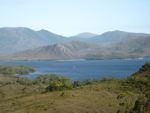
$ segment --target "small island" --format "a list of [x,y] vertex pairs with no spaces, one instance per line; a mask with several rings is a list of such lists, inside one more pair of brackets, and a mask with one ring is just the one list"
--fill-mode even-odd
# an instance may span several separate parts
[[34,68],[30,66],[16,65],[0,65],[0,75],[9,76],[24,75],[34,72],[35,72],[35,68]]

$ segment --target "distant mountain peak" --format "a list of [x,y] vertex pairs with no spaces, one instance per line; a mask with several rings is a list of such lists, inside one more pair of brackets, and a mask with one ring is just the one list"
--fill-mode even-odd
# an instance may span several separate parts
[[1,27],[0,30],[30,30],[35,31],[31,29],[26,27]]
[[50,31],[43,29],[39,30],[36,32],[50,32]]
[[42,29],[38,31],[37,32],[47,35],[57,35],[59,37],[64,37],[64,36],[54,33],[44,29]]
[[102,33],[102,35],[105,34],[113,34],[111,33],[115,34],[113,33],[117,34],[120,33],[118,34],[125,33],[130,33],[128,32],[127,32],[119,30],[112,30],[114,31],[109,31]]
[[82,32],[84,33],[80,33],[75,36],[75,37],[82,38],[91,38],[97,36],[99,34],[96,34],[88,32]]

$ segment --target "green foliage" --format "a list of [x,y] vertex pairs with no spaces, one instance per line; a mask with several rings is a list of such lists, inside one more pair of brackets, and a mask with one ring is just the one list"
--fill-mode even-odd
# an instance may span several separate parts
[[141,67],[138,72],[135,73],[131,76],[126,79],[122,84],[122,85],[126,91],[135,91],[140,95],[136,100],[134,105],[132,109],[129,109],[131,110],[126,113],[149,113],[150,109],[150,63],[147,63]]
[[36,78],[34,82],[36,83],[34,84],[40,84],[46,86],[46,90],[49,91],[61,90],[70,89],[73,87],[72,81],[68,78],[63,76],[59,76],[54,74],[44,74],[46,75],[42,75]]
[[143,72],[148,71],[150,72],[150,63],[146,63],[146,64],[141,67],[143,68],[140,68],[139,72]]
[[17,66],[15,67],[14,68],[14,69],[17,75],[18,74],[23,75],[23,74],[27,74],[31,72],[34,72],[36,70],[34,68],[27,66]]
[[33,85],[33,83],[34,85],[33,80],[26,78],[22,78],[18,77],[16,81],[18,83],[24,85]]
[[23,65],[18,66],[6,65],[0,65],[0,74],[3,75],[11,76],[12,75],[20,75],[27,74],[31,72],[34,72],[36,70],[34,68],[27,66],[21,66]]
[[119,94],[117,98],[120,99],[121,99],[127,96],[134,96],[135,94],[134,93],[130,91],[125,91],[127,92],[123,92]]
[[60,90],[71,89],[72,88],[72,84],[71,80],[65,77],[59,76],[52,76],[52,80],[50,81],[49,82],[49,86],[47,87],[47,91],[51,91]]
[[3,75],[14,75],[15,74],[15,70],[10,66],[2,65],[0,65],[0,74]]
[[132,93],[134,92],[128,91],[124,91],[126,92],[122,92],[118,95],[117,99],[119,100],[119,104],[121,108],[122,109],[119,109],[117,113],[129,113],[132,108],[133,108],[135,100],[136,100],[136,94]]
[[146,63],[143,67],[142,65],[142,69],[141,67],[140,70],[131,76],[127,78],[127,80],[122,84],[129,88],[132,89],[136,90],[145,94],[149,95],[150,94],[149,90],[150,92],[150,63]]
[[56,79],[58,75],[54,74],[44,74],[46,75],[41,75],[36,78],[35,80],[35,84],[42,84],[49,85],[49,82],[55,80]]

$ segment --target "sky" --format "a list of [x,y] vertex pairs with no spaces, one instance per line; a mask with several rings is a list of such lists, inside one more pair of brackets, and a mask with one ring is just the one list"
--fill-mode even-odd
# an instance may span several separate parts
[[83,32],[87,32],[96,33],[100,34],[108,31],[119,30],[131,32],[137,32],[150,33],[150,0],[0,0],[0,27],[28,27],[35,30],[45,29],[58,34],[66,36],[71,36]]

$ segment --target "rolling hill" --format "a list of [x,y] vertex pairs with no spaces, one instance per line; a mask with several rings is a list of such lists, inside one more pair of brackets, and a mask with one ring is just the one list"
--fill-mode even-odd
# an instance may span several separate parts
[[33,59],[31,60],[39,59],[37,60],[45,59],[43,60],[48,59],[67,59],[82,58],[88,53],[94,50],[95,49],[100,48],[100,46],[99,45],[95,45],[91,43],[88,43],[80,41],[72,41],[68,43],[55,44],[46,46],[45,46],[30,50],[28,50],[20,52],[17,53],[6,57],[4,58],[11,59],[21,59],[30,60]]
[[103,59],[122,58],[133,58],[150,56],[150,38],[135,38],[137,39],[132,39],[122,42],[120,42],[114,45],[108,47],[97,44],[90,43],[79,41],[73,41],[65,43],[49,45],[47,46],[36,48],[37,49],[28,50],[21,52],[5,57],[5,58],[9,59],[13,59],[18,60],[16,59],[23,60],[40,60],[45,59],[43,60],[52,59],[50,60],[63,59]]

